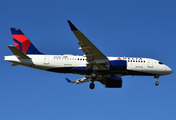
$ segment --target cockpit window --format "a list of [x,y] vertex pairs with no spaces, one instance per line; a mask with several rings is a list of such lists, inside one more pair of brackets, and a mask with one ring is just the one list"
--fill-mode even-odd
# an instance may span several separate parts
[[159,64],[164,64],[161,62],[159,62]]

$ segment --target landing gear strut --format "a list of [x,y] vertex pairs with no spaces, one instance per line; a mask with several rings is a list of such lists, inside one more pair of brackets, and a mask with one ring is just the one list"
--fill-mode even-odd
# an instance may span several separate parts
[[155,80],[155,85],[158,86],[159,84],[160,83],[156,80],[159,78],[159,75],[156,75],[154,76]]
[[97,75],[95,71],[91,73],[92,80],[93,78],[94,80],[97,76]]
[[91,81],[89,88],[90,86],[90,89],[94,89],[95,87],[95,86],[94,82],[97,76],[96,72],[94,70],[91,74],[92,81],[91,79],[92,83]]

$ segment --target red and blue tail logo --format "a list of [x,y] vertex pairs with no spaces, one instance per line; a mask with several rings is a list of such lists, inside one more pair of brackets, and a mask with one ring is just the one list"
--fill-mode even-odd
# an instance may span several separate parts
[[20,29],[16,28],[11,28],[12,36],[14,41],[15,47],[21,51],[25,54],[43,54],[36,49],[36,48],[30,41],[23,33]]

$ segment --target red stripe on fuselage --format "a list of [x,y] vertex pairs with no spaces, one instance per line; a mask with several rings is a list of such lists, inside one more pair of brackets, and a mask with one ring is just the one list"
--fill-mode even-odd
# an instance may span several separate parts
[[[25,55],[28,49],[31,44],[31,43],[25,35],[12,35],[13,38],[18,41],[22,44],[22,51]],[[16,49],[18,47],[19,50],[19,45],[16,46],[15,44]]]

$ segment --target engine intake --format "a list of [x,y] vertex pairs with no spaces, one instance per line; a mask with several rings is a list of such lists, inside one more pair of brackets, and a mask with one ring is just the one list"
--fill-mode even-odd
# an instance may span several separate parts
[[122,88],[122,78],[120,77],[109,77],[111,78],[107,78],[106,81],[106,86],[104,87],[111,88]]
[[127,61],[125,60],[113,60],[115,61],[110,61],[110,70],[117,71],[126,71],[127,69]]

